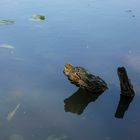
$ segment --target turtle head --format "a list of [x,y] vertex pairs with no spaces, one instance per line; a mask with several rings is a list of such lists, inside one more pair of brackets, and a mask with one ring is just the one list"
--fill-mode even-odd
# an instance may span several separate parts
[[64,67],[64,71],[63,71],[65,75],[69,75],[73,67],[73,65],[71,64],[65,64]]

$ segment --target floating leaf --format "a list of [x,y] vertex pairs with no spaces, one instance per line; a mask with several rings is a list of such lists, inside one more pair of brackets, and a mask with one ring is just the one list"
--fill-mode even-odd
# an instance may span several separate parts
[[35,21],[45,20],[45,16],[43,15],[32,15],[31,18],[31,20],[37,20]]
[[13,111],[8,114],[7,119],[9,121],[12,119],[20,106],[20,104],[18,104]]
[[0,44],[0,48],[11,49],[15,49],[15,47],[11,45],[7,44]]
[[15,23],[15,21],[13,20],[0,20],[0,25],[10,25]]

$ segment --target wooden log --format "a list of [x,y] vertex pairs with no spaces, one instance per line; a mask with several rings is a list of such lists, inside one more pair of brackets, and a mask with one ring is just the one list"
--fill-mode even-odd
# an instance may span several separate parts
[[135,95],[135,90],[134,92],[133,85],[131,83],[130,79],[128,79],[128,77],[126,69],[123,67],[119,67],[117,71],[120,82],[120,84],[121,94],[125,96],[132,97]]

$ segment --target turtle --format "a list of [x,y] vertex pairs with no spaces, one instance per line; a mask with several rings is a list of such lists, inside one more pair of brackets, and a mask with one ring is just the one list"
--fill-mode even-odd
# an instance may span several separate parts
[[65,64],[64,67],[64,71],[63,71],[64,73],[68,78],[71,82],[73,84],[74,84],[79,87],[88,91],[92,91],[97,92],[105,91],[108,87],[107,88],[107,83],[102,79],[98,76],[96,76],[92,74],[87,70],[84,68],[80,66],[74,66],[71,64]]

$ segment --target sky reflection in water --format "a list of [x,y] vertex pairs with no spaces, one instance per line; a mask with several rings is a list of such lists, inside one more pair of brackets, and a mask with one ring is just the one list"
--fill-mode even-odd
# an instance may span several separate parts
[[[110,140],[122,140],[126,139],[131,140],[140,140],[139,132],[140,126],[140,113],[139,109],[140,105],[140,75],[140,65],[139,48],[140,42],[139,38],[140,12],[140,2],[136,0],[122,1],[115,1],[109,0],[105,1],[99,0],[66,1],[62,0],[58,1],[54,0],[41,1],[15,0],[0,0],[0,19],[15,19],[15,24],[11,25],[0,26],[0,44],[8,44],[15,47],[13,50],[9,49],[0,48],[0,130],[0,139],[5,140],[10,140],[12,137],[27,140],[46,140],[53,135],[57,135],[60,140],[64,137],[68,140]],[[73,95],[79,89],[71,84],[63,74],[63,67],[65,63],[70,63],[82,66],[89,70],[93,74],[101,76],[109,85],[109,89],[99,96],[97,100],[88,104],[80,115],[75,114],[71,112],[65,112],[65,105],[64,100]],[[125,114],[123,119],[114,118],[120,98],[120,94],[119,83],[117,75],[117,67],[124,66],[128,69],[128,74],[136,90],[136,95]],[[34,14],[41,14],[46,16],[46,21],[36,22],[28,20]],[[11,120],[7,121],[7,117],[8,113],[13,111],[19,103],[20,106]],[[130,12],[127,10],[133,10]]]

